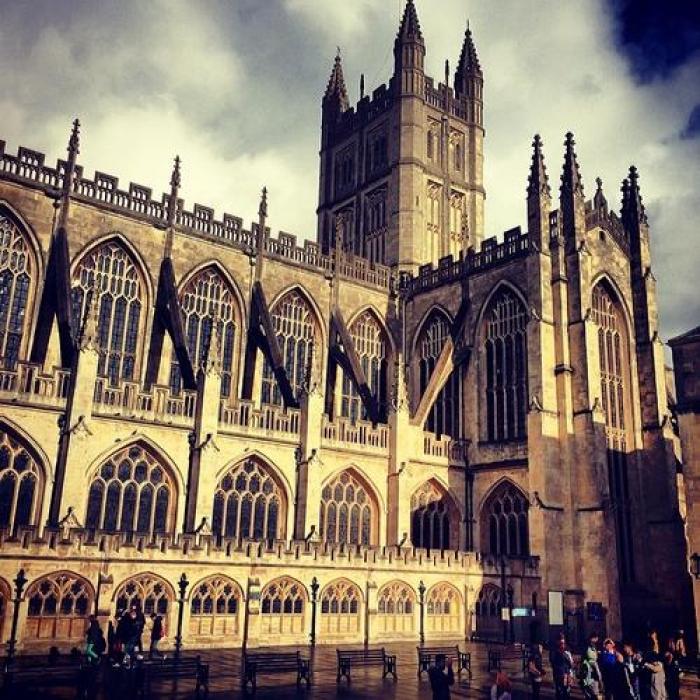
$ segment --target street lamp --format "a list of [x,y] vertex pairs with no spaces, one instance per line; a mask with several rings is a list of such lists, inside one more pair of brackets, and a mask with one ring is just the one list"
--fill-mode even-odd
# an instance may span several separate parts
[[310,642],[312,648],[316,643],[316,623],[317,601],[317,594],[320,586],[316,577],[314,575],[310,586],[312,595],[311,599],[312,607],[311,623]]
[[513,586],[509,583],[507,587],[507,596],[509,615],[510,641],[512,645],[514,642],[514,630],[513,609],[514,591]]
[[176,659],[179,659],[182,642],[182,630],[185,595],[189,582],[184,572],[183,572],[178,582],[180,596],[178,600],[178,613],[177,634],[175,640],[175,651]]
[[28,580],[25,575],[24,569],[20,569],[14,581],[15,587],[15,596],[13,600],[13,616],[11,630],[11,636],[8,642],[7,655],[5,666],[5,671],[9,668],[13,660],[17,638],[17,630],[20,604],[22,599],[22,592]]
[[426,590],[426,587],[423,581],[421,580],[418,585],[419,599],[419,610],[420,614],[419,621],[419,626],[420,644],[423,645],[425,640],[424,633],[424,598]]

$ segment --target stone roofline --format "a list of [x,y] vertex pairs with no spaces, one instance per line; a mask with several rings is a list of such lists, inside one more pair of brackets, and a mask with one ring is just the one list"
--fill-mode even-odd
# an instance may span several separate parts
[[[82,166],[76,165],[71,195],[76,201],[86,203],[143,221],[155,227],[164,228],[168,225],[168,194],[162,194],[160,201],[153,198],[153,189],[131,182],[127,190],[120,190],[118,177],[96,171],[91,181],[84,176]],[[185,210],[183,200],[179,198],[174,227],[182,233],[226,242],[250,255],[256,248],[258,226],[254,223],[249,230],[244,229],[243,218],[226,213],[217,221],[213,208],[195,203],[191,211]],[[15,156],[5,152],[5,141],[0,140],[0,179],[40,188],[49,196],[58,198],[62,190],[67,164],[65,160],[58,159],[55,167],[46,166],[44,153],[20,146]],[[301,247],[295,235],[280,231],[277,238],[270,235],[270,229],[265,229],[265,251],[268,256],[326,275],[333,273],[335,266],[334,256],[321,253],[320,246],[315,242],[306,239]],[[363,285],[389,290],[392,283],[390,268],[359,257],[345,255],[340,271],[340,276]]]
[[134,559],[166,562],[175,557],[185,557],[195,563],[254,563],[262,566],[278,564],[321,566],[388,566],[394,570],[433,569],[440,572],[473,573],[475,569],[489,575],[500,574],[502,558],[505,562],[506,573],[512,576],[539,577],[539,557],[532,555],[516,557],[473,552],[428,550],[409,546],[388,546],[344,545],[315,541],[294,540],[256,541],[233,538],[219,538],[210,534],[157,534],[153,536],[130,533],[111,533],[76,527],[47,527],[20,527],[14,535],[6,528],[0,529],[0,552],[3,558],[18,558],[55,556],[62,559],[81,558],[95,555],[115,559]]

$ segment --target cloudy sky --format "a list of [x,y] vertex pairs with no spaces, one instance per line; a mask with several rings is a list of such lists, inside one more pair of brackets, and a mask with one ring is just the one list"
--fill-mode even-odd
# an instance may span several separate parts
[[[50,163],[64,154],[71,121],[77,115],[84,125],[80,161],[90,175],[95,169],[152,187],[157,196],[167,188],[173,155],[183,157],[183,195],[189,208],[196,201],[252,220],[263,183],[269,187],[271,225],[309,239],[315,237],[320,101],[338,44],[341,48],[352,102],[358,98],[360,74],[364,72],[368,91],[389,78],[393,60],[391,50],[404,0],[24,0],[0,0],[0,64],[3,78],[0,96],[0,135],[11,152],[20,144],[44,151]],[[618,207],[620,182],[632,162],[640,169],[642,191],[652,227],[654,267],[659,286],[663,337],[668,338],[700,322],[700,19],[677,0],[415,0],[427,45],[427,71],[442,77],[444,58],[457,61],[466,22],[469,17],[485,75],[487,236],[525,222],[524,196],[532,134],[542,133],[550,176],[556,186],[562,161],[564,132],[574,131],[587,197],[593,194],[595,177],[601,175],[609,201]]]

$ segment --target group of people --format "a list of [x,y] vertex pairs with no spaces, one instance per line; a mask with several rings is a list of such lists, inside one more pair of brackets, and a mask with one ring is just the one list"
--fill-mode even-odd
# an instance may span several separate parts
[[[563,636],[549,655],[557,700],[568,700],[573,686],[579,685],[587,700],[655,700],[680,700],[681,662],[687,654],[682,630],[669,639],[666,648],[662,650],[657,631],[651,631],[642,650],[638,650],[628,641],[619,644],[607,637],[600,648],[598,634],[592,634],[589,638],[587,647],[577,666]],[[533,697],[537,700],[542,682],[547,673],[543,666],[541,645],[536,645],[528,660],[527,671],[531,682]]]
[[165,633],[162,616],[152,613],[147,617],[138,605],[134,605],[128,610],[118,611],[113,621],[109,620],[108,639],[106,643],[101,628],[95,615],[90,616],[86,637],[85,657],[89,664],[98,664],[104,653],[108,650],[110,659],[113,665],[130,666],[134,659],[140,660],[144,659],[144,638],[149,640],[149,657],[162,659],[167,658],[159,651],[158,646]]

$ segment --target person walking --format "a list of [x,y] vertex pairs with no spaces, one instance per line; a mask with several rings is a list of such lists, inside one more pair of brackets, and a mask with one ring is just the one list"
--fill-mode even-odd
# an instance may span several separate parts
[[434,700],[450,700],[451,695],[450,688],[454,683],[454,675],[452,665],[452,659],[448,659],[444,654],[436,654],[435,659],[435,664],[429,669],[428,673]]
[[566,640],[562,636],[558,641],[556,649],[552,653],[550,659],[555,687],[555,695],[558,700],[569,700],[573,683],[573,658],[571,652],[567,649]]
[[640,700],[639,689],[639,669],[641,662],[641,655],[636,653],[631,643],[627,641],[623,643],[621,685],[621,697],[625,700]]
[[653,630],[648,634],[647,647],[642,657],[640,672],[639,676],[640,680],[640,694],[641,700],[667,700],[665,684],[665,673],[659,646],[658,636],[657,631]]
[[89,665],[98,665],[106,646],[103,633],[95,616],[91,615],[89,618],[89,624],[86,636],[86,641],[85,656]]
[[680,700],[680,685],[681,669],[674,639],[669,639],[668,647],[663,657],[663,663],[665,679],[665,687],[668,700]]
[[599,698],[601,690],[601,673],[598,660],[599,656],[598,646],[599,642],[599,634],[595,632],[589,636],[588,644],[584,655],[582,661],[587,661],[590,680],[589,685],[589,691],[594,698]]
[[532,646],[527,663],[527,671],[531,686],[533,700],[539,700],[541,686],[546,672],[543,665],[542,650],[542,645],[537,643]]
[[598,657],[598,661],[605,700],[616,700],[619,696],[618,682],[619,680],[619,672],[618,665],[619,661],[615,643],[611,638],[606,638],[603,644],[603,650]]
[[149,653],[150,659],[157,658],[164,659],[165,657],[158,649],[158,644],[164,635],[163,622],[162,617],[151,612],[150,644]]

